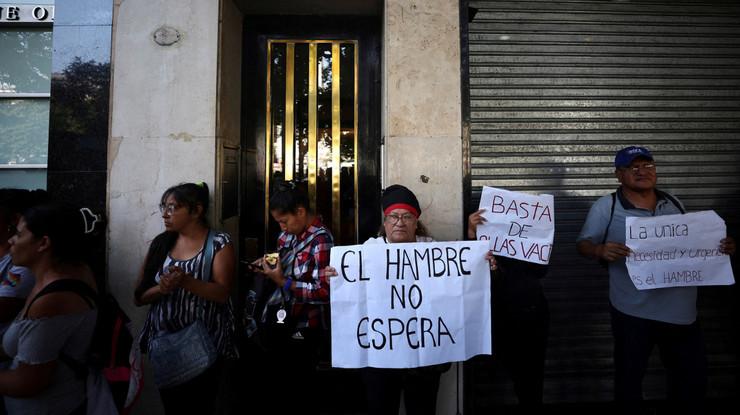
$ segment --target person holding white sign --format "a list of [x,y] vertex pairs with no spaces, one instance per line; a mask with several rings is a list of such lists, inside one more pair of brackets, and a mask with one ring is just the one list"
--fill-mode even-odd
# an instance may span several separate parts
[[[547,273],[549,266],[504,256],[495,256],[496,269],[492,271],[491,300],[494,361],[501,361],[508,370],[514,385],[521,413],[541,413],[543,395],[544,371],[549,325],[549,307],[540,281]],[[468,216],[467,237],[476,240],[478,225],[486,223],[484,216],[485,209],[481,209]]]
[[[383,368],[366,367],[362,369],[362,375],[366,388],[368,415],[382,415],[398,413],[402,390],[404,395],[404,405],[407,415],[435,414],[438,389],[441,374],[449,369],[450,363],[407,369]],[[384,218],[378,237],[369,239],[363,244],[386,244],[418,242],[434,242],[420,221],[421,210],[418,200],[412,191],[401,185],[396,184],[388,187],[383,191],[381,202]],[[327,266],[327,275],[337,276],[336,269]]]
[[[402,390],[404,394],[404,406],[408,415],[435,414],[440,375],[450,368],[450,363],[410,369],[366,368],[362,369],[362,376],[365,383],[369,415],[383,415],[398,412]],[[407,242],[432,242],[433,238],[429,236],[426,229],[419,219],[421,207],[414,193],[404,186],[395,183],[384,190],[381,199],[384,218],[378,237],[368,239],[365,244],[400,243]]]
[[[668,401],[678,410],[702,414],[702,403],[706,393],[707,379],[706,361],[703,338],[696,317],[697,287],[673,287],[638,291],[627,273],[625,261],[631,250],[625,245],[625,217],[645,217],[685,213],[683,206],[674,196],[656,189],[657,177],[654,157],[647,148],[631,146],[619,150],[615,157],[615,175],[621,185],[616,192],[599,198],[591,208],[577,240],[577,248],[580,254],[588,258],[597,259],[608,264],[612,330],[614,338],[615,398],[620,413],[631,414],[640,410],[642,403],[642,382],[653,346],[657,345],[668,376]],[[733,238],[726,238],[718,242],[721,251],[728,254],[736,252]]]

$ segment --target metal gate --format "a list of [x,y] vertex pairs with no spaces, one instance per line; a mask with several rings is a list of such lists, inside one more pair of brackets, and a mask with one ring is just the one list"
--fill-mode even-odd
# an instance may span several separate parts
[[[340,244],[356,243],[357,237],[357,191],[357,182],[358,76],[358,49],[356,40],[271,40],[267,44],[266,143],[265,205],[268,205],[272,181],[294,181],[306,191],[312,209],[323,217],[334,233],[335,241]],[[265,223],[270,223],[268,216],[269,208],[265,210]],[[267,238],[268,227],[264,227]]]
[[[631,144],[649,146],[659,164],[659,187],[677,195],[690,211],[713,209],[726,220],[729,234],[740,238],[740,74],[740,6],[731,2],[648,1],[638,2],[586,1],[469,1],[471,20],[468,26],[470,115],[470,209],[477,207],[481,186],[488,185],[512,190],[555,194],[556,235],[550,271],[544,282],[552,316],[546,368],[545,403],[610,401],[612,397],[612,352],[606,272],[576,255],[574,240],[594,199],[617,188],[612,159],[616,150]],[[738,355],[738,290],[734,287],[700,289],[700,321],[704,328],[710,368],[709,397],[734,397],[737,391]],[[501,374],[490,378],[486,364],[474,363],[467,366],[466,394],[473,414],[491,406],[516,402],[512,387]],[[664,375],[656,353],[644,383],[646,398],[659,399],[664,396]]]

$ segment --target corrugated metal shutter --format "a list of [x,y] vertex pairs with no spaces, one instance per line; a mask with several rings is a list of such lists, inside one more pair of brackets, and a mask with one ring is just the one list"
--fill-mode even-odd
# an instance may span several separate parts
[[[608,311],[606,271],[578,257],[573,243],[590,206],[597,197],[612,192],[618,186],[613,174],[613,155],[618,148],[634,144],[648,146],[657,157],[660,187],[677,195],[690,211],[714,209],[727,221],[729,233],[740,237],[740,72],[740,9],[735,2],[656,1],[652,2],[579,1],[469,1],[478,11],[469,27],[471,198],[477,207],[481,186],[486,185],[521,191],[556,195],[556,238],[550,272],[544,283],[553,316],[546,369],[545,402],[607,401],[612,399],[612,344]],[[738,353],[737,310],[732,305],[738,296],[736,288],[702,288],[700,296],[701,321],[704,327],[710,365],[710,397],[729,397],[737,393]],[[466,381],[474,412],[491,405],[516,402],[511,387],[498,376],[490,380],[483,365],[473,363],[466,373],[474,379]],[[647,398],[664,397],[663,371],[656,354],[644,384]]]

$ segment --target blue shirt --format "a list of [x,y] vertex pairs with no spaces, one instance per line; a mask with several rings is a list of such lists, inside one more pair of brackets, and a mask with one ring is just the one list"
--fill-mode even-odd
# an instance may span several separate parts
[[[688,325],[696,320],[697,287],[672,287],[638,291],[629,277],[625,263],[625,258],[609,262],[609,296],[611,304],[622,313],[641,318],[676,324]],[[658,201],[654,212],[636,207],[623,196],[620,188],[617,192],[613,217],[608,229],[607,242],[625,243],[625,217],[643,217],[680,214],[683,206],[679,207],[662,192],[656,190]],[[612,203],[612,195],[606,195],[597,200],[591,208],[579,235],[577,241],[588,240],[595,244],[602,244],[611,213]]]

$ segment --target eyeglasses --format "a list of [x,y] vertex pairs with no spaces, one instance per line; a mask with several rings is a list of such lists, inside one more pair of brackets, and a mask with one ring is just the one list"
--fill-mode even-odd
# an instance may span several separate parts
[[161,204],[159,207],[161,213],[163,214],[172,215],[175,211],[181,207],[180,205],[176,204],[170,204],[164,205],[166,204]]
[[385,223],[396,225],[400,220],[405,224],[412,223],[417,217],[411,214],[407,213],[402,215],[398,215],[394,214],[386,215],[384,219]]
[[643,170],[649,172],[654,172],[656,169],[656,165],[651,163],[650,164],[646,164],[627,167],[624,168],[624,170],[627,170],[634,174],[638,174],[640,170]]

